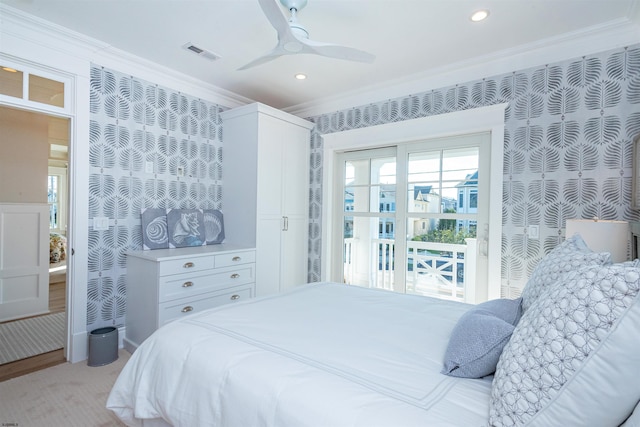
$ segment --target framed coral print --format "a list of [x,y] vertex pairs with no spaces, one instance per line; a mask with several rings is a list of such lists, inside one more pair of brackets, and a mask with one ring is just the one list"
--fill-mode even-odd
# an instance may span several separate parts
[[209,245],[223,243],[225,236],[224,232],[223,215],[221,211],[212,209],[203,209],[204,217],[204,223],[206,244]]
[[162,208],[142,208],[141,211],[142,235],[143,239],[143,250],[161,249],[169,247],[167,223],[166,209]]
[[196,246],[202,246],[206,244],[203,211],[200,209],[169,209],[167,212],[167,219],[169,248],[174,248]]
[[635,209],[640,209],[640,134],[635,137],[633,144],[633,157],[632,190],[632,207]]

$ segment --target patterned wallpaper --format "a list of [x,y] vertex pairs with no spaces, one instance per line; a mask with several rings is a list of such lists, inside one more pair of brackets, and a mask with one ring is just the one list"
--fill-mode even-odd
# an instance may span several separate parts
[[[310,239],[309,281],[319,281],[321,264],[322,135],[335,132],[508,102],[505,121],[502,250],[502,296],[516,298],[539,260],[564,239],[565,220],[571,218],[590,218],[640,220],[640,212],[631,208],[632,140],[640,131],[640,44],[630,47],[471,81],[407,96],[309,118],[316,125],[311,138]],[[540,239],[529,239],[523,232],[528,225],[539,225]]]
[[[87,318],[88,330],[102,326],[123,324],[126,308],[126,252],[131,249],[142,250],[142,240],[140,214],[141,208],[187,208],[222,209],[222,154],[220,106],[121,73],[92,65],[90,84],[91,107],[90,144],[89,220],[91,225],[93,217],[110,217],[110,227],[105,231],[89,230],[88,285]],[[153,162],[154,173],[145,173],[146,162]],[[184,176],[177,177],[178,167],[184,168]]]
[[[630,47],[467,82],[309,118],[316,126],[311,137],[309,281],[319,281],[321,264],[322,134],[508,102],[505,121],[502,256],[502,294],[506,297],[517,296],[537,262],[563,239],[565,220],[573,217],[640,220],[640,212],[630,208],[631,190],[632,138],[640,133],[640,44]],[[91,107],[89,217],[104,216],[111,217],[109,231],[89,231],[88,330],[102,326],[123,324],[126,307],[125,278],[127,249],[142,249],[140,207],[222,209],[222,127],[219,114],[224,107],[111,70],[93,65],[91,72]],[[540,240],[528,239],[523,230],[530,224],[540,225]],[[144,173],[147,160],[154,162],[154,173]],[[185,177],[177,177],[177,167],[185,168]]]

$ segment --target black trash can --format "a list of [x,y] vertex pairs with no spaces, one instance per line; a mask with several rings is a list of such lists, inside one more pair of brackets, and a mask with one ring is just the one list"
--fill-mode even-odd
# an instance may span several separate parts
[[97,366],[102,366],[114,362],[118,357],[118,329],[115,327],[105,327],[91,331],[89,335],[89,349],[88,366],[96,367]]

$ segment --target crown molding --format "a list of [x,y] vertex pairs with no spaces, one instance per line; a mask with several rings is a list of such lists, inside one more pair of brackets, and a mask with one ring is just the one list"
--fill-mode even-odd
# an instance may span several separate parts
[[[481,56],[446,66],[429,70],[400,79],[389,81],[383,84],[364,87],[335,97],[319,99],[309,103],[288,107],[282,110],[300,117],[307,118],[368,104],[453,85],[556,62],[640,43],[640,26],[637,19],[619,19],[605,24],[504,50],[490,55]],[[640,8],[636,7],[630,11],[630,15],[640,15]]]
[[[6,50],[4,40],[11,38],[23,41],[58,52],[88,64],[85,77],[89,75],[89,65],[93,64],[107,67],[189,94],[226,107],[232,108],[248,104],[254,101],[222,88],[215,86],[169,68],[144,59],[98,40],[0,3],[0,31],[3,37],[2,51]],[[21,52],[14,51],[10,53],[17,58],[26,55],[25,59],[37,62],[36,54],[27,51]]]

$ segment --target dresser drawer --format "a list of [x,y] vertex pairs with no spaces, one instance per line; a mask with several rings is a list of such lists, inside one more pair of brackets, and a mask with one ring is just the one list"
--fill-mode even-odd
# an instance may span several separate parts
[[183,274],[161,277],[159,285],[159,302],[165,302],[177,299],[187,298],[193,295],[198,295],[243,284],[251,283],[255,281],[255,275],[254,264],[248,264],[246,265],[240,265],[234,268],[217,269],[193,274]]
[[165,261],[159,264],[159,275],[161,276],[196,272],[214,268],[215,260],[214,262],[215,256],[211,255],[207,256],[204,256],[178,259]]
[[255,262],[255,251],[248,251],[244,252],[239,252],[228,254],[224,254],[216,255],[215,260],[215,268],[231,266],[242,264],[251,263]]
[[159,314],[158,324],[161,326],[176,319],[211,308],[248,299],[253,296],[253,283],[247,285],[229,289],[225,292],[212,293],[211,296],[205,295],[200,295],[180,300],[166,302],[159,305]]

